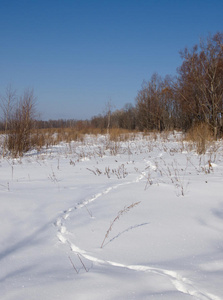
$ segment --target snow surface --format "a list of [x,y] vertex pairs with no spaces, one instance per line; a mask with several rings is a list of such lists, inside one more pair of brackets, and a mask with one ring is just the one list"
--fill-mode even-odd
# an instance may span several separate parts
[[5,300],[104,299],[187,299],[218,300],[223,299],[223,155],[222,141],[215,145],[204,155],[197,155],[192,145],[181,141],[181,134],[173,134],[164,139],[160,136],[149,136],[137,135],[126,141],[114,142],[110,141],[107,136],[86,136],[83,142],[74,142],[51,147],[40,152],[32,151],[20,159],[0,158],[0,217],[1,221],[0,234],[0,299]]

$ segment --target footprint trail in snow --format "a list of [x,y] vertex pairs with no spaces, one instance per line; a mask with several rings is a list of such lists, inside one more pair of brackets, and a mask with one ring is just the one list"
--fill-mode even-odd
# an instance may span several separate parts
[[68,232],[65,225],[66,219],[68,218],[72,211],[83,208],[88,204],[107,194],[113,190],[117,189],[121,186],[130,184],[137,183],[144,178],[143,173],[133,181],[129,182],[122,183],[111,187],[106,188],[105,190],[94,195],[89,199],[83,201],[63,212],[63,214],[56,220],[55,225],[58,231],[57,236],[60,242],[68,245],[71,250],[72,251],[83,256],[86,259],[94,263],[105,265],[109,265],[114,267],[123,268],[135,271],[146,272],[152,273],[158,275],[167,277],[172,283],[176,290],[183,293],[191,296],[199,300],[222,300],[217,296],[213,295],[213,294],[198,290],[189,279],[183,277],[176,272],[172,270],[167,270],[165,269],[152,267],[144,265],[128,265],[115,262],[107,260],[103,260],[96,257],[87,253],[85,250],[81,249],[76,245],[71,242],[67,236]]

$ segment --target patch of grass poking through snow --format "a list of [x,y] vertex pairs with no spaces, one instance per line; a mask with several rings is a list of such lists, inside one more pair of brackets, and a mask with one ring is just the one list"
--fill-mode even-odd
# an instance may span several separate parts
[[127,207],[124,207],[124,209],[120,210],[117,215],[111,223],[111,224],[106,233],[103,241],[101,245],[101,248],[103,248],[105,242],[108,237],[110,232],[111,232],[113,226],[116,221],[119,220],[122,215],[128,212],[133,208],[141,203],[141,201],[137,202],[136,202]]

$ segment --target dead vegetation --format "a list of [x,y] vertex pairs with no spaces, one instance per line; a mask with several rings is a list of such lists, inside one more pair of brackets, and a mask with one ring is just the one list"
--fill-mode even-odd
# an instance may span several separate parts
[[197,124],[190,129],[187,133],[186,136],[186,140],[194,144],[196,150],[198,154],[205,154],[210,145],[214,143],[214,139],[213,134],[211,130],[209,125],[205,123],[199,123],[201,124]]

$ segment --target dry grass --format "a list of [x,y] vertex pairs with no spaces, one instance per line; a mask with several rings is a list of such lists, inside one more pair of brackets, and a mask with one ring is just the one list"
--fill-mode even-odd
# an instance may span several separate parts
[[127,207],[124,207],[124,209],[120,210],[117,215],[111,223],[111,224],[106,233],[102,243],[101,246],[101,248],[103,248],[105,241],[108,237],[110,232],[111,232],[113,226],[116,221],[119,220],[122,215],[128,212],[133,208],[142,202],[140,201],[138,202],[136,202]]
[[126,129],[115,128],[111,128],[113,129],[110,129],[109,134],[110,141],[118,142],[121,141],[125,141],[129,140],[130,136],[131,135],[135,133],[135,131],[130,131]]
[[[39,151],[44,147],[48,148],[48,147],[56,145],[63,142],[69,144],[73,141],[75,141],[83,143],[85,140],[85,135],[92,135],[96,136],[101,134],[107,136],[105,149],[110,151],[112,155],[116,155],[121,149],[121,142],[125,142],[136,138],[138,132],[124,129],[116,128],[111,128],[108,134],[106,129],[86,127],[78,130],[78,128],[60,128],[32,129],[29,140],[29,149],[36,149]],[[213,135],[209,127],[205,124],[202,123],[195,126],[188,131],[185,136],[185,141],[188,142],[188,146],[192,150],[196,150],[199,155],[204,153],[214,144],[214,140]],[[154,142],[161,139],[163,142],[168,141],[170,135],[173,131],[165,131],[161,133],[157,131],[151,131],[142,133],[143,138],[152,140],[150,145],[152,148]],[[19,155],[21,156],[24,154],[20,151]]]
[[[34,147],[40,148],[44,146],[48,147],[48,146],[53,145],[60,144],[58,143],[64,142],[69,143],[73,141],[83,141],[86,134],[93,135],[106,134],[106,129],[104,129],[86,128],[79,130],[78,130],[74,128],[50,128],[46,129],[37,129],[33,130],[32,140],[34,141],[32,143]],[[110,129],[109,136],[109,140],[112,141],[125,141],[129,139],[129,135],[133,133],[129,131],[123,129],[119,129],[113,128],[115,129]]]
[[213,143],[214,140],[212,131],[208,125],[204,123],[201,123],[194,126],[187,132],[186,136],[186,140],[193,143],[198,154],[205,154],[207,149],[209,145]]

